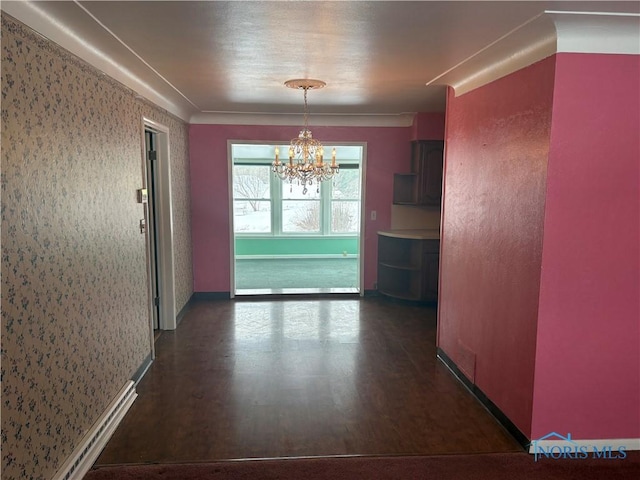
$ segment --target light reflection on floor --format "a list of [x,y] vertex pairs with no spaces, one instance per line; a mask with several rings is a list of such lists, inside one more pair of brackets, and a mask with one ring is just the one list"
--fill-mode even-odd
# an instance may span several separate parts
[[[336,418],[353,411],[357,398],[356,380],[360,327],[360,302],[356,300],[259,302],[236,302],[234,309],[234,337],[235,367],[231,386],[236,404],[252,406],[242,412],[246,422],[255,422],[253,415],[268,418],[275,430],[287,431],[292,437],[305,437],[305,426],[291,420],[300,416],[307,417],[314,414],[308,406],[322,404],[335,411]],[[240,444],[252,441],[250,429],[245,428],[245,423],[239,421],[235,441]]]

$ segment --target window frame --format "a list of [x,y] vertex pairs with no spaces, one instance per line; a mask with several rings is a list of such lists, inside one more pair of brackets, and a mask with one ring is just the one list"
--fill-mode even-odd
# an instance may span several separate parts
[[[236,165],[243,166],[263,166],[262,163],[256,163],[252,161],[243,161],[237,162],[234,160],[231,166],[235,169],[233,173],[232,171],[231,191],[233,206],[233,212],[234,218],[233,227],[235,235],[252,236],[258,235],[271,236],[274,232],[274,217],[272,195],[273,197],[273,175],[269,168],[268,174],[269,184],[269,194],[270,198],[260,197],[262,198],[254,197],[235,197],[235,178],[236,180],[235,170]],[[235,231],[237,223],[235,220],[236,216],[236,210],[235,206],[237,201],[257,201],[269,203],[270,209],[270,223],[268,232],[239,232]]]
[[[359,185],[360,193],[359,198],[332,199],[333,180],[321,182],[319,204],[320,211],[319,230],[314,232],[302,232],[284,231],[283,212],[284,201],[313,201],[317,199],[285,199],[283,193],[289,182],[278,178],[271,170],[273,158],[231,158],[231,166],[234,170],[231,174],[231,194],[233,205],[233,214],[235,218],[235,201],[242,201],[257,200],[270,202],[270,232],[236,232],[236,221],[233,222],[233,235],[243,237],[288,237],[315,238],[349,236],[361,236],[361,218],[356,223],[358,230],[351,232],[333,232],[332,227],[332,206],[334,201],[348,201],[357,202],[361,210],[363,201],[362,188],[362,181],[363,177],[362,166],[358,159],[347,159],[339,162],[341,171],[355,169],[359,174]],[[263,166],[269,169],[269,188],[270,198],[260,199],[238,198],[234,196],[235,169],[236,165]],[[311,188],[316,189],[315,184]],[[281,152],[284,147],[280,146]]]

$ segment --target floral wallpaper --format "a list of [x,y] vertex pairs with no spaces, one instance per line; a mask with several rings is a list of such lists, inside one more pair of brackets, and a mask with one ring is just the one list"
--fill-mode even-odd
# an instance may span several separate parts
[[169,140],[171,167],[171,177],[173,224],[173,237],[176,316],[189,301],[193,294],[192,246],[191,235],[191,221],[189,147],[189,126],[167,115],[161,115],[147,107],[148,111],[143,111],[146,117],[155,119],[160,123],[170,128],[170,136]]
[[136,98],[134,93],[3,13],[2,17],[1,98],[1,150],[2,344],[1,343],[2,479],[50,479],[117,393],[150,353],[145,242],[137,227],[144,210],[134,196],[142,181],[141,159],[142,115],[170,128],[171,166],[175,237],[176,307],[178,311],[189,301],[192,288],[187,124],[145,101]]

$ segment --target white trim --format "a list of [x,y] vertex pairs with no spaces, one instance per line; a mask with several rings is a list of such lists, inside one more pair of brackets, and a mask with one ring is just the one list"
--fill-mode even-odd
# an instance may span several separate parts
[[148,128],[157,133],[158,146],[157,150],[158,156],[158,176],[159,184],[156,192],[158,201],[157,208],[158,219],[156,218],[158,234],[158,256],[160,311],[159,326],[161,330],[175,330],[177,326],[175,300],[175,274],[173,240],[173,232],[171,178],[169,131],[167,127],[147,118],[143,118],[143,129]]
[[[233,180],[233,168],[232,147],[234,143],[240,143],[240,141],[227,140],[227,160],[228,200],[229,232],[230,256],[229,258],[230,262],[230,298],[233,299],[236,293],[235,276],[235,237],[234,214]],[[257,142],[246,142],[249,143],[259,143]]]
[[[336,235],[338,237],[357,237],[359,246],[358,254],[349,256],[358,256],[358,291],[360,296],[364,296],[364,269],[363,264],[364,260],[365,232],[365,194],[366,178],[367,142],[333,142],[326,140],[324,145],[347,146],[361,147],[360,159],[357,163],[360,174],[360,229],[357,235],[350,234]],[[233,170],[234,164],[232,150],[233,144],[255,144],[259,145],[270,144],[279,144],[280,142],[272,142],[244,140],[227,140],[228,189],[229,214],[230,262],[230,297],[234,298],[236,294],[235,277],[235,236],[234,227]],[[310,238],[327,239],[334,237],[334,235],[326,235],[302,234],[301,238]],[[291,233],[281,234],[264,234],[265,238],[293,237],[297,236]],[[300,256],[288,256],[288,258],[316,258],[315,254]],[[242,256],[239,258],[256,258],[262,256]],[[329,258],[327,255],[317,255],[317,257]],[[273,256],[265,256],[262,258],[273,258]],[[251,237],[257,234],[246,234]],[[343,258],[342,254],[337,257]]]
[[625,451],[640,450],[640,438],[630,438],[628,439],[604,439],[582,440],[578,439],[564,440],[548,440],[532,441],[529,447],[528,453],[534,454],[536,445],[546,449],[554,447],[575,449],[581,447],[587,447],[590,454],[594,451],[594,447],[600,450],[611,446],[614,452],[619,448],[623,447]]
[[82,480],[93,464],[137,397],[134,382],[130,380],[123,387],[104,412],[92,426],[51,480]]
[[364,278],[365,241],[366,235],[366,187],[367,157],[367,141],[359,144],[362,148],[360,165],[361,183],[361,193],[360,197],[361,205],[360,220],[359,243],[358,255],[360,256],[358,264],[359,283],[358,288],[360,296],[364,297],[365,293]]
[[[625,54],[640,54],[639,13],[565,11],[547,10],[524,22],[503,36],[483,47],[439,76],[430,80],[427,85],[452,85],[457,96],[498,79],[558,52]],[[81,37],[69,27],[51,15],[36,2],[8,1],[1,4],[3,10],[47,38],[71,52],[143,97],[191,124],[268,125],[300,126],[300,115],[251,112],[197,111],[197,106],[80,3],[76,2],[79,11],[91,18],[100,30],[101,38],[119,55],[117,59]],[[357,127],[411,127],[416,112],[397,113],[339,114],[314,114],[309,125]],[[142,78],[132,72],[141,65],[149,73]]]
[[[148,70],[151,81],[146,81],[133,73],[130,68],[126,68],[125,63],[134,68],[142,59],[101,23],[95,24],[110,37],[114,48],[118,49],[122,55],[117,60],[79,36],[70,28],[51,16],[35,2],[19,1],[2,2],[1,9],[6,12],[35,31],[82,59],[97,69],[128,87],[138,94],[187,122],[194,109],[193,104],[171,84],[147,64],[143,63]],[[85,8],[76,2],[78,7],[83,11],[82,16],[88,13]],[[91,16],[95,22],[95,17]]]
[[640,14],[632,14],[592,12],[578,12],[544,11],[553,20],[557,34],[557,52],[611,54],[629,54],[636,55],[640,54]]
[[[456,95],[462,94],[530,64],[555,52],[555,33],[551,22],[544,20],[543,14],[538,14],[517,26],[441,74],[427,82],[427,86],[431,85],[446,84],[454,87]],[[501,58],[497,62],[493,58]],[[546,40],[541,42],[541,37]]]
[[580,12],[548,10],[527,20],[501,37],[480,49],[442,74],[430,80],[426,85],[451,85],[454,89],[455,95],[459,96],[485,85],[557,53],[640,54],[640,13]]
[[[153,280],[154,270],[152,266],[152,252],[150,228],[151,228],[150,207],[149,198],[146,203],[142,204],[145,224],[145,252],[147,272],[147,305],[149,328],[149,340],[150,344],[151,358],[155,360],[154,315],[154,310],[153,299],[154,289],[152,284]],[[142,178],[142,188],[149,192],[147,164],[147,156],[146,125],[144,117],[142,120],[141,137]]]
[[[204,111],[191,115],[189,124],[243,125],[300,126],[301,115],[295,114],[262,113],[256,112],[218,112]],[[309,126],[380,127],[412,127],[415,111],[397,114],[327,114],[315,113],[309,120]]]

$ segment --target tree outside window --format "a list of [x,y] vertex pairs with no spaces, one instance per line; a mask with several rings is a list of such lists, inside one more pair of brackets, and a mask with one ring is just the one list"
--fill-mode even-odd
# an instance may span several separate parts
[[357,163],[342,163],[339,174],[321,184],[319,188],[314,184],[309,187],[306,194],[302,193],[303,188],[295,180],[291,183],[274,177],[271,171],[271,162],[270,158],[251,156],[252,148],[265,154],[273,148],[266,145],[253,146],[245,145],[233,146],[238,149],[241,160],[234,159],[232,184],[234,207],[234,231],[239,234],[304,235],[358,235],[360,228],[360,169]]
[[233,179],[234,213],[234,230],[239,233],[268,233],[272,232],[271,223],[270,167],[260,165],[235,165]]

